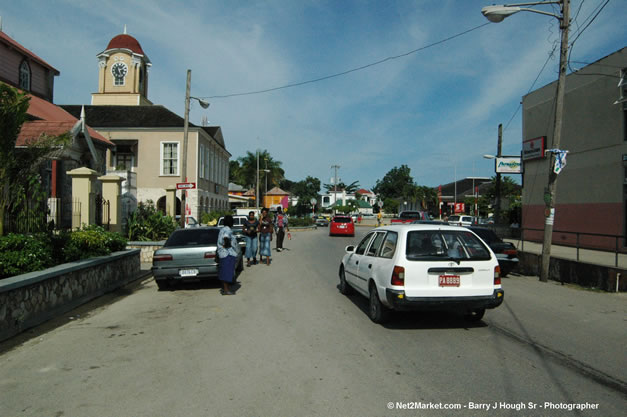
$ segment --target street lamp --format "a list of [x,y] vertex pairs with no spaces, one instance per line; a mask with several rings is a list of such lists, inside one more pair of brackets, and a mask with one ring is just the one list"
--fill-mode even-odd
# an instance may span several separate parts
[[[205,109],[211,104],[201,99],[190,95],[191,83],[191,71],[189,68],[187,72],[186,88],[184,118],[184,134],[183,143],[182,158],[181,183],[187,183],[187,158],[189,117],[190,100],[193,98],[198,101],[201,107]],[[180,222],[181,228],[185,228],[186,220],[186,189],[182,189],[181,202],[181,217]]]
[[[560,22],[561,38],[559,72],[557,87],[555,109],[555,118],[553,134],[553,148],[559,150],[561,138],[564,104],[566,68],[568,49],[568,43],[570,0],[560,0],[558,1],[550,1],[488,6],[482,9],[482,14],[489,20],[493,22],[499,22],[511,15],[520,11],[528,11],[555,17]],[[550,256],[555,212],[555,202],[557,179],[557,175],[552,168],[554,164],[555,154],[551,153],[548,159],[548,184],[545,193],[545,223],[542,254],[542,263],[540,277],[540,281],[547,282],[549,273]],[[550,4],[559,4],[561,8],[561,15],[519,6],[542,5]]]

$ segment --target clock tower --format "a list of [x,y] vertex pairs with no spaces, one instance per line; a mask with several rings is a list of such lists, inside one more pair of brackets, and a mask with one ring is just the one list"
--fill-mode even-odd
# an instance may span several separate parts
[[147,98],[148,86],[148,72],[151,62],[135,38],[126,33],[126,27],[124,33],[113,37],[105,50],[97,55],[99,62],[98,93],[92,93],[92,105],[153,105]]

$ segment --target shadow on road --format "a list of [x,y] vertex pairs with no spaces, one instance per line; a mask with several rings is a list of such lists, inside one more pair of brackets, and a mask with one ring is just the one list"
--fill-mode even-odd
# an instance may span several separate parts
[[[465,320],[461,312],[442,310],[444,311],[393,311],[388,321],[381,325],[387,329],[399,330],[420,329],[461,329],[483,328],[489,326],[482,321],[472,322]],[[369,306],[369,300],[359,294],[350,294],[347,298],[364,313],[365,317],[368,318]]]
[[55,317],[39,325],[24,331],[7,340],[0,342],[0,355],[5,353],[33,339],[40,338],[45,334],[58,328],[76,319],[88,317],[93,311],[110,304],[117,302],[150,285],[151,279],[137,279],[124,286],[96,298],[72,310]]

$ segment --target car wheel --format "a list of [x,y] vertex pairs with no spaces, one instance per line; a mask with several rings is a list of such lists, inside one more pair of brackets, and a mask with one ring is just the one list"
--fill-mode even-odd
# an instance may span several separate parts
[[485,312],[485,309],[481,308],[482,309],[478,309],[472,310],[466,313],[464,317],[466,321],[473,322],[477,322],[481,320],[484,316]]
[[343,266],[340,268],[339,277],[340,282],[339,286],[339,290],[341,294],[345,295],[349,295],[354,292],[353,291],[352,287],[347,283]]
[[379,298],[378,293],[374,285],[375,284],[371,284],[369,294],[369,316],[372,321],[379,324],[383,323],[389,319],[390,311],[387,307],[382,304]]
[[168,280],[156,280],[156,283],[160,291],[165,291],[170,289],[170,284]]

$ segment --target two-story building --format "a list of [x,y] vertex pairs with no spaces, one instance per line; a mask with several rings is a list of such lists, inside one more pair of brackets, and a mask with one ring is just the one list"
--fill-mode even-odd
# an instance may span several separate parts
[[560,148],[567,152],[566,165],[558,175],[554,211],[547,210],[545,196],[550,166],[546,150],[554,148],[553,137],[556,81],[523,96],[523,161],[524,165],[522,203],[522,224],[527,239],[542,240],[544,225],[548,216],[554,223],[553,242],[591,247],[612,249],[626,247],[625,236],[627,227],[627,82],[627,46],[566,76],[563,120]]
[[[92,104],[84,107],[87,121],[116,146],[106,155],[107,173],[119,175],[127,179],[123,184],[123,211],[132,210],[137,202],[151,200],[165,212],[166,189],[182,182],[194,182],[197,188],[187,190],[186,204],[187,214],[199,218],[203,212],[228,208],[229,153],[226,148],[221,128],[217,126],[200,126],[190,123],[188,133],[187,164],[187,179],[181,178],[184,119],[162,105],[155,105],[148,99],[149,73],[152,63],[138,41],[126,32],[112,38],[104,50],[98,54],[98,91],[92,94]],[[63,108],[73,115],[77,115],[83,106],[66,104]],[[176,214],[180,214],[180,192],[178,192]]]

